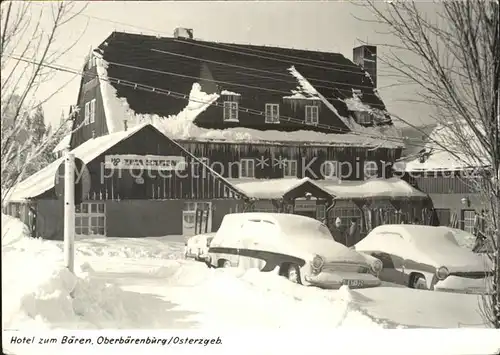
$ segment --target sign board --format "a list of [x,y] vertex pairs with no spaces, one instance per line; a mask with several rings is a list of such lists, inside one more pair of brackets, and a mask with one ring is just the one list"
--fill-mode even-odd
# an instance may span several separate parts
[[124,155],[105,155],[105,168],[112,169],[134,169],[157,170],[164,170],[168,171],[177,170],[184,170],[186,167],[186,161],[184,157],[180,156],[170,156],[148,155],[141,155],[128,154]]
[[[75,205],[80,204],[88,194],[90,192],[91,182],[90,174],[88,169],[84,162],[80,159],[75,157]],[[55,178],[55,191],[57,198],[64,200],[64,187],[65,165],[65,160],[59,165]]]
[[316,204],[317,206],[316,200],[295,200],[295,204],[294,209],[296,211],[312,211],[316,210]]

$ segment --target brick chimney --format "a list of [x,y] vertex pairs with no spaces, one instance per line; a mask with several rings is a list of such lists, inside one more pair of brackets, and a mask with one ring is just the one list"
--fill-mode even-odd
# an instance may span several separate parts
[[353,62],[358,65],[366,71],[370,76],[375,88],[377,88],[377,47],[369,45],[361,45],[353,49]]

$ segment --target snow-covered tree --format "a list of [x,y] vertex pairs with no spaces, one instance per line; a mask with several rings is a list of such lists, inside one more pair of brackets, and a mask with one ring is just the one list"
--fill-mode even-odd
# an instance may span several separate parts
[[44,92],[45,98],[40,101],[40,87],[49,80],[54,73],[53,65],[75,44],[63,45],[58,44],[58,35],[64,31],[65,25],[81,12],[86,7],[72,2],[39,3],[33,2],[13,2],[5,1],[0,4],[1,31],[0,36],[1,100],[1,157],[2,177],[2,205],[9,191],[16,183],[25,178],[29,169],[47,150],[59,128],[54,129],[49,137],[44,131],[42,104],[53,96],[59,89],[55,89],[51,92]]
[[[436,149],[445,150],[465,166],[474,167],[474,176],[465,179],[482,195],[482,202],[487,212],[487,237],[496,251],[491,257],[494,265],[494,279],[491,287],[492,295],[485,295],[482,309],[485,317],[496,328],[500,328],[500,270],[499,249],[500,233],[499,229],[500,197],[500,128],[499,107],[500,55],[499,2],[490,0],[435,1],[432,14],[424,13],[424,9],[429,9],[429,2],[400,1],[382,2],[372,0],[365,0],[361,3],[375,16],[368,20],[388,29],[388,34],[397,37],[400,43],[386,46],[387,56],[378,59],[397,73],[404,83],[416,86],[423,101],[435,108],[435,121],[446,129],[447,135],[439,142],[435,141]],[[419,65],[408,63],[405,59],[408,53],[419,59]]]

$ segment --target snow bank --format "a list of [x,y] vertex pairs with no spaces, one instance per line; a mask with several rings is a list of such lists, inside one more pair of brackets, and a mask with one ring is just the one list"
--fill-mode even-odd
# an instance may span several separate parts
[[[184,240],[182,236],[168,236],[164,237],[125,238],[96,238],[80,239],[75,242],[75,251],[76,255],[86,257],[117,257],[133,259],[142,259],[146,258],[161,259],[178,259],[182,258],[184,251]],[[63,247],[62,242],[56,243],[62,251]]]
[[29,228],[20,220],[11,216],[2,213],[1,217],[2,241],[2,251],[4,247],[6,247],[21,240],[25,238],[30,238],[30,233]]
[[[294,284],[273,272],[260,272],[256,269],[244,270],[239,268],[209,269],[203,263],[185,264],[168,277],[169,298],[181,304],[183,308],[200,313],[193,317],[205,326],[221,329],[270,328],[301,328],[305,324],[313,328],[333,327],[374,328],[389,327],[386,323],[372,319],[359,310],[358,304],[369,300],[345,288],[336,293],[311,287],[306,287]],[[186,293],[186,287],[191,291]],[[164,269],[162,275],[166,275]]]
[[152,303],[151,298],[144,295],[127,292],[116,286],[108,284],[95,277],[93,268],[81,258],[75,266],[76,277],[64,267],[63,254],[56,243],[39,239],[28,238],[19,222],[2,215],[2,228],[6,222],[9,229],[8,234],[3,229],[2,246],[2,329],[49,329],[60,328],[65,329],[136,328],[142,322],[153,325],[157,323],[158,308],[149,313],[144,311]]

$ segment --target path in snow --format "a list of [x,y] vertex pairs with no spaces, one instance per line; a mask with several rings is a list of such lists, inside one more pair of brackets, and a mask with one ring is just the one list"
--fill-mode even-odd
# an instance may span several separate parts
[[397,326],[450,328],[462,326],[477,326],[483,322],[477,308],[478,301],[476,296],[413,290],[405,288],[384,286],[370,289],[333,291],[295,285],[276,275],[251,270],[246,272],[238,269],[208,269],[204,264],[187,260],[137,260],[118,258],[93,258],[90,262],[95,271],[94,277],[117,284],[128,292],[147,293],[179,306],[173,309],[174,318],[182,314],[180,310],[194,311],[185,318],[191,322],[197,322],[192,326],[243,327],[273,327],[300,326],[305,322],[322,327],[359,327],[364,326],[393,328]]

